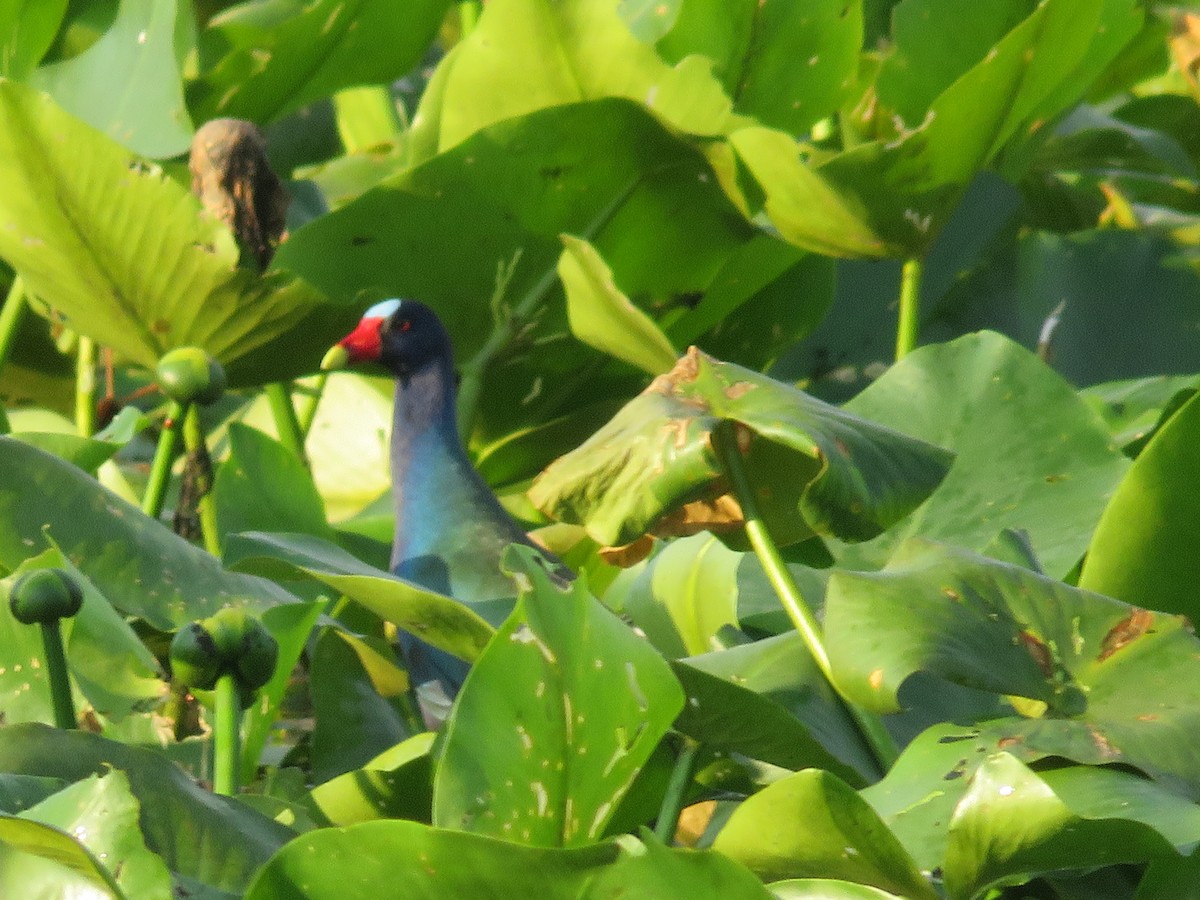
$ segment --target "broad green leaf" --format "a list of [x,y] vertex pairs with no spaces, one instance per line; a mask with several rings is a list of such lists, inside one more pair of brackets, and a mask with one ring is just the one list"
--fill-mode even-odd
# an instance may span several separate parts
[[708,673],[681,661],[674,661],[672,669],[687,695],[687,703],[674,724],[676,730],[694,739],[704,746],[727,753],[735,753],[787,769],[820,768],[856,784],[862,784],[862,776],[823,746],[806,726],[781,705],[735,682]]
[[[713,182],[705,158],[631,101],[608,99],[551,108],[492,126],[455,148],[411,169],[393,175],[351,203],[296,230],[280,247],[275,263],[300,275],[330,296],[351,295],[360,290],[418,298],[437,309],[453,338],[459,359],[470,359],[491,336],[495,311],[488,305],[502,273],[512,269],[502,301],[509,309],[531,294],[544,294],[562,253],[561,233],[585,237],[609,265],[625,293],[641,305],[643,297],[702,291],[713,280],[723,260],[754,233]],[[560,338],[568,331],[565,312],[555,309],[533,334],[558,337],[538,345],[533,355],[545,377],[579,377],[580,345]],[[530,392],[527,374],[517,389],[519,399]],[[529,347],[513,347],[516,361],[530,355]],[[475,248],[469,256],[457,251],[463,241]],[[511,422],[512,406],[503,415]]]
[[[52,419],[47,428],[35,426],[27,431],[19,425],[26,417],[22,411],[12,417],[18,421],[18,430],[12,432],[11,437],[59,457],[94,475],[99,467],[113,456],[147,426],[149,420],[135,407],[126,407],[100,432],[88,438],[78,436],[74,423],[63,418],[59,428]],[[37,416],[35,422],[43,417]]]
[[[315,290],[283,272],[261,278],[237,267],[238,250],[227,226],[201,214],[199,202],[177,183],[139,161],[107,137],[67,113],[42,94],[10,81],[0,83],[0,172],[7,186],[0,200],[0,254],[22,274],[28,290],[60,313],[75,330],[151,369],[166,350],[183,345],[198,345],[228,365],[299,324],[313,308],[333,310]],[[267,361],[276,373],[292,375],[315,368],[320,355],[339,335],[327,322],[318,345],[294,347],[290,355]],[[231,381],[238,383],[238,371],[230,370]]]
[[28,76],[51,45],[68,6],[67,0],[17,0],[0,6],[0,76],[20,80]]
[[721,647],[718,636],[721,628],[737,626],[737,574],[743,555],[729,549],[711,535],[704,533],[671,542],[649,560],[630,586],[623,603],[623,611],[661,653],[671,658],[704,653]]
[[230,454],[217,471],[211,495],[216,508],[218,528],[222,539],[232,533],[250,531],[300,532],[331,540],[334,532],[327,524],[322,500],[307,469],[293,453],[281,444],[255,429],[239,423],[231,423],[228,433]]
[[960,9],[949,0],[903,0],[895,9],[892,25],[893,45],[884,60],[876,80],[876,90],[880,101],[901,115],[910,127],[918,126],[934,100],[966,72],[980,62],[993,46],[1032,12],[1036,4],[1033,0],[985,0],[972,8],[972,16],[955,16]]
[[[712,359],[694,348],[668,373],[661,376],[582,446],[549,466],[532,486],[529,497],[539,508],[555,517],[585,525],[596,540],[606,544],[627,544],[689,501],[716,494],[722,471],[710,441],[713,431],[724,421],[743,427],[750,449],[739,448],[773,534],[783,544],[819,533],[831,533],[854,541],[873,537],[919,504],[944,476],[951,458],[946,452],[823,403],[794,388],[747,369]],[[792,471],[792,484],[780,485],[777,472]]]
[[861,205],[829,184],[818,171],[800,159],[800,149],[793,138],[784,132],[753,125],[736,131],[729,138],[729,143],[765,192],[765,212],[782,237],[797,246],[816,252],[839,256],[874,257],[896,254],[900,250],[878,234],[863,213]]
[[31,85],[50,94],[60,106],[135,153],[154,158],[174,157],[187,151],[192,137],[192,125],[184,100],[179,64],[190,48],[183,42],[189,33],[190,4],[171,0],[121,0],[116,18],[109,30],[81,55],[37,69],[30,78]]
[[325,900],[359,893],[383,900],[419,897],[431,900],[456,900],[467,897],[538,897],[547,900],[600,900],[621,896],[654,897],[685,896],[699,900],[769,900],[771,894],[747,870],[717,853],[664,848],[648,837],[644,843],[630,836],[606,843],[566,849],[530,847],[486,836],[436,828],[405,821],[367,822],[342,829],[321,829],[296,838],[261,870],[245,900]]
[[543,0],[495,0],[486,6],[477,26],[441,64],[448,70],[434,109],[424,102],[414,120],[414,129],[437,128],[437,149],[447,150],[488,125],[551,106],[607,97],[623,97],[639,102],[673,128],[693,135],[721,134],[735,122],[731,103],[704,56],[691,55],[672,67],[664,62],[650,45],[640,42],[621,18],[614,3],[603,0],[573,0],[556,4]]
[[[712,720],[744,723],[739,734],[734,735],[735,726],[723,731],[720,740],[737,739],[730,749],[790,769],[817,767],[827,769],[852,784],[874,781],[882,774],[858,727],[848,713],[843,702],[820,673],[798,634],[789,624],[787,633],[689,658],[674,665],[686,690],[692,693],[693,680],[680,668],[684,665],[759,695],[774,711],[751,713],[757,704],[750,700],[698,706],[689,703],[676,724],[683,731]],[[791,737],[797,721],[807,733],[839,761],[839,766],[809,763],[790,754],[799,750],[806,752],[803,740]],[[793,721],[784,724],[777,717],[784,710]],[[765,727],[767,720],[779,723],[769,728]],[[711,738],[695,734],[707,742]]]
[[1128,466],[1106,428],[1063,379],[1025,349],[999,334],[984,332],[912,352],[846,405],[846,410],[955,451],[956,463],[929,500],[876,541],[834,551],[844,566],[879,566],[902,539],[916,535],[982,551],[1003,528],[1024,530],[1046,572],[1055,575],[1068,573],[1087,548],[1093,525]]
[[73,782],[113,770],[123,773],[141,807],[140,824],[147,848],[162,858],[172,872],[213,887],[231,891],[242,891],[255,871],[294,834],[290,830],[246,808],[235,799],[217,796],[199,787],[163,754],[110,741],[85,732],[64,732],[38,724],[0,726],[0,772],[63,778]]
[[652,375],[662,374],[673,366],[678,355],[668,339],[650,318],[631,303],[614,282],[612,272],[590,243],[568,235],[562,235],[564,249],[558,264],[558,272],[565,288],[568,318],[572,332],[583,342],[640,368]]
[[434,782],[434,823],[537,846],[577,846],[597,840],[630,785],[684,704],[683,692],[662,657],[589,594],[582,577],[565,587],[552,581],[531,549],[514,546],[507,551],[505,563],[526,583],[514,611],[472,669],[451,713]]
[[350,597],[382,618],[404,628],[428,643],[468,661],[474,660],[491,638],[494,630],[480,615],[458,602],[366,565],[337,546],[308,535],[250,533],[230,536],[226,544],[226,561],[231,567],[261,571],[268,576],[285,578],[306,575]]
[[367,764],[372,758],[411,735],[395,698],[382,697],[359,655],[334,629],[323,629],[313,648],[310,665],[311,678],[310,687],[315,724],[311,737],[312,779],[318,783],[330,780]]
[[991,885],[1026,881],[1037,875],[1064,869],[1083,869],[1173,855],[1176,847],[1188,853],[1200,842],[1200,809],[1194,803],[1126,772],[1105,768],[1072,767],[1038,776],[1011,755],[999,752],[982,762],[948,825],[949,838],[944,867],[946,888],[952,898],[978,897]]
[[399,9],[389,0],[319,0],[307,4],[296,0],[276,0],[272,2],[243,2],[214,15],[199,38],[204,70],[188,89],[189,103],[201,118],[234,117],[265,123],[313,101],[325,98],[345,87],[393,82],[417,64],[439,27],[449,3],[445,0],[412,0]]
[[[893,248],[904,248],[905,255],[924,255],[972,177],[991,162],[1009,141],[1022,141],[1076,100],[1136,31],[1142,15],[1131,0],[1099,4],[1089,0],[1047,0],[999,40],[973,65],[937,96],[910,129],[880,123],[887,136],[852,148],[825,162],[817,171],[830,188],[859,210],[868,226]],[[937,45],[959,39],[954,23],[942,15],[933,27],[947,30]],[[979,40],[966,41],[977,53]],[[813,209],[809,217],[819,220],[821,212]],[[994,31],[996,17],[987,17]],[[918,11],[929,4],[916,2]]]
[[791,879],[774,883],[769,886],[772,893],[779,900],[897,900],[896,895],[868,886],[824,879]]
[[736,89],[735,109],[768,126],[801,135],[817,122],[838,109],[855,81],[863,39],[862,0],[819,0],[798,4],[780,0],[753,5],[752,39]]
[[773,783],[744,801],[734,812],[713,843],[714,849],[744,864],[766,881],[803,877],[826,877],[862,883],[913,898],[934,898],[938,896],[888,828],[854,790],[832,774],[816,769],[807,769]]
[[7,437],[0,437],[0,552],[0,564],[12,570],[24,560],[53,545],[123,614],[142,618],[160,631],[171,631],[184,623],[210,615],[222,606],[239,604],[258,611],[271,605],[296,601],[290,593],[264,579],[225,571],[214,557],[186,542],[130,504],[114,496],[77,468]]
[[[139,825],[140,803],[131,792],[128,777],[117,769],[101,776],[93,775],[70,785],[20,814],[21,819],[50,826],[67,836],[72,835],[87,852],[93,865],[98,864],[109,876],[102,883],[115,883],[127,897],[165,896],[171,892],[171,877],[162,860],[146,848]],[[19,867],[6,866],[3,870],[9,881],[5,894],[21,894],[29,889],[29,881],[20,881]],[[20,849],[57,862],[57,849],[53,841],[44,846],[23,841]],[[69,864],[71,868],[95,878],[81,858]],[[4,818],[0,823],[0,833],[16,824],[14,820]]]
[[125,900],[126,896],[107,869],[80,843],[57,828],[20,818],[0,814],[0,885],[7,894],[58,896],[69,890],[72,897],[78,896],[90,900]]
[[400,818],[427,821],[432,801],[431,785],[432,775],[431,750],[435,734],[426,732],[407,739],[373,758],[360,769],[348,772],[314,787],[306,799],[315,816],[328,825],[343,827],[371,820]]
[[1200,618],[1192,553],[1200,536],[1200,494],[1193,475],[1200,463],[1197,442],[1200,438],[1200,400],[1195,396],[1173,415],[1147,444],[1122,481],[1099,521],[1080,576],[1080,586],[1149,608],[1184,614],[1194,621]]
[[1100,414],[1112,432],[1114,441],[1127,448],[1133,443],[1140,452],[1148,438],[1195,393],[1199,380],[1196,375],[1182,376],[1169,376],[1161,375],[1098,384],[1082,389],[1079,395]]
[[899,709],[897,693],[905,680],[918,670],[981,690],[1039,701],[1019,704],[1028,716],[997,719],[977,726],[1008,750],[1019,744],[1031,751],[1056,754],[1082,763],[1126,762],[1191,795],[1200,795],[1200,752],[1189,736],[1200,723],[1200,643],[1182,617],[1155,613],[1067,585],[1028,570],[951,548],[915,541],[904,546],[887,568],[877,573],[833,572],[826,595],[825,620],[827,647],[838,682],[850,699],[881,711]]
[[34,805],[64,787],[65,783],[60,779],[8,774],[2,774],[0,778],[0,811],[11,814],[16,814]]

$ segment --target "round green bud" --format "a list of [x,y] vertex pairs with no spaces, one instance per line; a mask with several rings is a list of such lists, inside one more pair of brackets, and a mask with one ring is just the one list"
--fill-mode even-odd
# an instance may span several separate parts
[[251,690],[256,690],[264,686],[274,674],[278,658],[278,645],[275,639],[257,619],[250,619],[252,624],[245,634],[240,654],[237,658],[235,664],[239,684]]
[[31,571],[20,577],[12,587],[9,599],[10,609],[14,617],[24,624],[39,624],[74,616],[82,608],[83,596],[82,589],[71,574],[57,567]]
[[192,688],[208,691],[213,688],[224,667],[224,661],[216,646],[212,636],[200,622],[193,622],[181,628],[172,640],[169,653],[172,671],[176,680]]
[[198,347],[181,347],[168,352],[159,361],[156,372],[158,383],[167,396],[180,403],[196,402],[205,405],[211,404],[221,397],[226,387],[226,378],[222,365]]
[[242,607],[226,607],[221,609],[202,623],[211,635],[218,652],[231,669],[241,654],[244,640],[254,621]]

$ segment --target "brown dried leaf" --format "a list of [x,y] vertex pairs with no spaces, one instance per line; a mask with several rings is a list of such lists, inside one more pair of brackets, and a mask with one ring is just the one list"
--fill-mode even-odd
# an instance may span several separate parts
[[1147,633],[1154,621],[1154,615],[1145,609],[1135,608],[1128,616],[1112,627],[1102,640],[1101,647],[1097,660],[1103,662],[1117,652],[1125,647],[1133,641]]

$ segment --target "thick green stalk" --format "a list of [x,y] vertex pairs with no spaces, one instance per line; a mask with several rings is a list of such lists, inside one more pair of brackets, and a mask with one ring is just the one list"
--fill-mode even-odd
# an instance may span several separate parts
[[187,411],[186,407],[176,401],[170,401],[163,423],[142,505],[143,512],[156,520],[161,514],[166,489],[178,442],[179,432]]
[[303,432],[292,402],[289,386],[283,383],[272,383],[265,386],[264,390],[269,402],[280,442],[291,450],[303,464],[307,465],[307,458],[305,453]]
[[917,257],[905,259],[902,270],[899,300],[899,309],[895,358],[899,360],[915,349],[919,335],[919,300],[923,271],[923,260]]
[[670,845],[674,839],[687,788],[691,781],[700,747],[700,743],[690,738],[684,737],[683,744],[675,763],[660,808],[654,830],[655,835],[666,844]]
[[[742,463],[742,456],[733,427],[723,426],[713,431],[713,442],[722,466],[743,513],[746,533],[767,577],[825,679],[840,696],[818,622],[804,598],[758,512],[754,494]],[[898,752],[894,742],[878,717],[843,698],[847,710],[858,726],[884,772],[888,771],[897,758]]]
[[3,307],[0,307],[0,371],[4,368],[16,338],[27,302],[22,280],[19,276],[15,276],[5,300]]
[[90,437],[95,431],[96,419],[95,415],[96,405],[95,399],[97,354],[95,342],[90,338],[81,335],[79,339],[76,362],[75,420],[78,433],[83,437]]
[[214,747],[214,793],[229,796],[235,796],[239,789],[240,732],[242,713],[236,679],[231,672],[220,676],[215,684]]
[[40,623],[56,727],[62,729],[74,729],[78,725],[72,699],[69,676],[61,633],[60,619],[54,619]]
[[[199,518],[205,548],[215,556],[220,556],[220,539],[217,527],[215,506],[211,493],[212,484],[206,478],[204,483],[198,485],[197,513]],[[200,449],[205,440],[205,436],[199,417],[199,407],[195,404],[190,404],[184,416],[183,429],[184,442],[186,451],[190,452]]]

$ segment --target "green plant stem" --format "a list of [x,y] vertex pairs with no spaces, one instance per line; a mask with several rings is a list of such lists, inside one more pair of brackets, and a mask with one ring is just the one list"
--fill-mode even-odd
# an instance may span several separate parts
[[27,303],[22,280],[19,276],[15,276],[5,299],[4,305],[0,309],[0,370],[2,370],[7,362],[17,335]]
[[[212,484],[206,479],[204,483],[198,485],[197,513],[199,518],[205,548],[215,556],[220,556],[220,539],[217,526],[215,505],[211,493]],[[183,431],[185,449],[190,453],[200,448],[205,438],[199,415],[199,406],[190,403],[184,416]]]
[[[724,471],[742,510],[747,536],[768,578],[793,624],[829,685],[840,695],[817,620],[805,600],[758,512],[753,491],[743,466],[735,430],[729,422],[713,431],[713,442]],[[895,744],[879,717],[841,697],[848,711],[871,748],[883,772],[888,771],[899,755]]]
[[906,259],[903,265],[899,298],[899,309],[895,358],[899,361],[916,347],[919,334],[919,301],[923,270],[923,260],[917,257]]
[[79,339],[76,362],[75,420],[78,433],[83,437],[90,437],[95,431],[95,414],[96,406],[95,399],[97,355],[95,342],[90,338],[80,335]]
[[691,782],[701,744],[690,738],[684,737],[682,747],[678,755],[665,792],[655,824],[654,833],[664,843],[669,845],[673,842],[687,787]]
[[233,797],[239,790],[240,727],[242,714],[236,680],[233,674],[228,673],[219,677],[215,685],[214,764],[214,793]]
[[55,723],[58,728],[66,730],[77,728],[77,720],[72,699],[69,676],[61,633],[60,620],[54,619],[41,624],[44,652],[51,692]]
[[165,416],[142,505],[143,512],[156,520],[161,514],[166,488],[178,440],[180,427],[187,411],[185,406],[175,401],[171,401]]
[[315,383],[310,390],[305,391],[306,402],[298,418],[301,437],[306,440],[311,429],[329,378],[329,372],[322,372],[317,378]]
[[292,451],[301,462],[307,466],[307,458],[305,453],[303,432],[291,399],[291,393],[288,385],[279,382],[266,385],[264,390],[269,402],[279,439],[281,443]]

